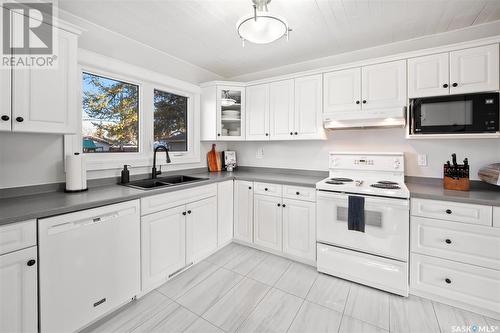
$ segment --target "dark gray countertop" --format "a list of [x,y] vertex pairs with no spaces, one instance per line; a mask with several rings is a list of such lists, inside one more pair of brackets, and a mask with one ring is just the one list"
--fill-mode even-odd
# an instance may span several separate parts
[[447,190],[443,188],[442,180],[438,179],[433,179],[425,178],[418,180],[419,179],[406,180],[406,184],[409,189],[411,198],[418,198],[439,200],[486,205],[496,206],[500,206],[500,188],[493,185],[484,184],[484,185],[474,181],[470,191],[463,191]]
[[19,196],[0,199],[0,225],[37,218],[47,217],[90,208],[136,199],[147,196],[163,193],[234,179],[265,182],[272,182],[290,185],[314,187],[316,182],[326,177],[321,173],[314,173],[310,175],[306,173],[299,174],[281,169],[273,171],[264,168],[260,171],[252,170],[246,170],[231,172],[210,173],[206,172],[188,174],[209,179],[207,180],[181,185],[151,190],[141,190],[115,184],[93,187],[85,192],[75,193],[53,192]]
[[[141,190],[114,184],[92,187],[87,192],[75,193],[53,192],[25,195],[0,199],[0,225],[37,218],[47,217],[90,208],[136,199],[147,196],[179,190],[233,179],[276,183],[299,186],[314,187],[315,183],[325,178],[328,174],[324,172],[261,168],[242,168],[237,171],[213,173],[205,172],[186,172],[185,174],[206,178],[207,180],[182,185],[151,190]],[[443,190],[440,179],[424,179],[412,177],[406,181],[412,197],[500,206],[500,189],[493,186],[486,188],[474,189],[468,192]],[[184,173],[178,170],[177,174]]]

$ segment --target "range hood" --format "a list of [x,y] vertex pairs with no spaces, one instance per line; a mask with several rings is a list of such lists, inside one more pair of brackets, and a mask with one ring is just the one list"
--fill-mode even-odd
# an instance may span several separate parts
[[324,128],[331,129],[356,128],[371,127],[404,127],[406,124],[406,107],[399,108],[375,110],[349,111],[334,112],[323,115],[323,120]]

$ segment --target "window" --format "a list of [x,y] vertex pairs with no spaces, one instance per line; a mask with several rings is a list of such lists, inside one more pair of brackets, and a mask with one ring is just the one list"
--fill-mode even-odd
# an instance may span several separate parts
[[154,92],[154,147],[161,144],[166,146],[171,151],[180,152],[184,152],[188,151],[188,135],[187,131],[188,103],[188,97],[182,96],[167,92],[155,89]]
[[83,153],[104,153],[139,152],[139,87],[136,85],[88,73],[83,72],[83,85],[82,89],[83,95],[82,129],[83,149]]

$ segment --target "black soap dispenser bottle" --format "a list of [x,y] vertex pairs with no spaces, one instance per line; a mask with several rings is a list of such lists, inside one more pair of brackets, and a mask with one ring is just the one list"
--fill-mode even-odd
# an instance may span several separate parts
[[121,184],[125,184],[129,183],[130,179],[130,173],[128,169],[129,165],[124,165],[123,170],[121,172]]

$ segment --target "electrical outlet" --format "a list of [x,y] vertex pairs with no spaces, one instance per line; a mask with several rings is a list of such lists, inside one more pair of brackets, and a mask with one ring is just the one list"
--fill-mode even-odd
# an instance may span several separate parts
[[264,156],[264,152],[263,147],[261,147],[257,149],[256,156],[257,159],[262,159]]
[[425,167],[427,167],[427,154],[418,154],[417,157],[417,162],[418,166]]

